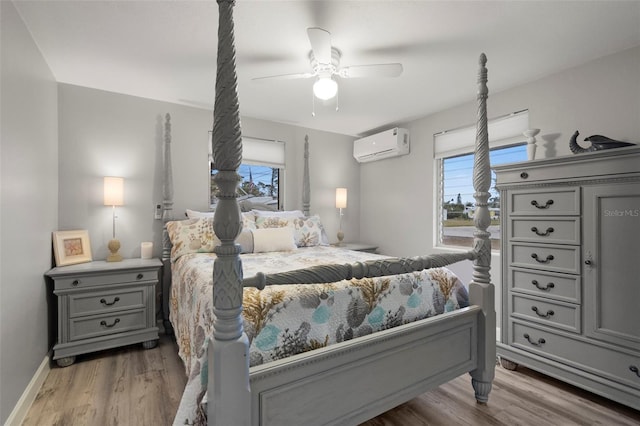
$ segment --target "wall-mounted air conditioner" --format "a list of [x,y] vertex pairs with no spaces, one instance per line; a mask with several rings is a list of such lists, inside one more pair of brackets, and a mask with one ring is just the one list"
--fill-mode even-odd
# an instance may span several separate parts
[[379,160],[392,157],[409,154],[410,149],[409,136],[408,130],[403,128],[394,128],[356,140],[354,143],[353,155],[356,160],[361,163]]

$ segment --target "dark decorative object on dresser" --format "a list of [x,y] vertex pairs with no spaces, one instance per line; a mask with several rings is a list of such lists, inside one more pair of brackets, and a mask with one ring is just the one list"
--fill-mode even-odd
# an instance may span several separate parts
[[590,142],[591,146],[588,148],[583,148],[577,143],[578,131],[576,131],[571,137],[569,145],[571,152],[575,154],[587,152],[590,152],[607,149],[617,148],[636,145],[633,143],[614,140],[602,135],[593,135],[586,138],[583,140]]

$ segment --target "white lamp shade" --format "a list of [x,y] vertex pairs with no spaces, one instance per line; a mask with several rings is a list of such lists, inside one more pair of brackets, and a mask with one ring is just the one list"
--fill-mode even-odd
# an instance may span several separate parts
[[322,100],[327,100],[332,98],[337,95],[338,87],[337,82],[330,77],[321,77],[313,84],[313,92],[316,97]]
[[123,195],[124,179],[120,177],[104,177],[104,205],[111,206],[123,206]]
[[336,188],[336,208],[346,208],[347,206],[347,188]]

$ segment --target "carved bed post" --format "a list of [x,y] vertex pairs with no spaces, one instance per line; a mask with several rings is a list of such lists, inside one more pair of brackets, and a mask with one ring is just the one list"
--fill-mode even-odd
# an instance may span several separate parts
[[242,313],[242,265],[239,255],[241,247],[234,242],[241,231],[242,221],[236,192],[240,179],[237,170],[241,163],[242,146],[235,62],[233,11],[234,0],[217,0],[219,8],[218,44],[213,133],[213,160],[218,172],[214,178],[219,189],[217,194],[218,204],[214,216],[213,230],[222,242],[215,250],[217,257],[214,264],[213,283],[213,296],[215,320],[213,326],[213,339],[209,342],[208,355],[209,386],[208,391],[208,424],[217,426],[240,425],[249,425],[251,420],[249,377],[248,339],[243,330]]
[[471,304],[476,304],[482,307],[483,313],[479,326],[478,335],[479,344],[478,349],[478,368],[470,373],[477,401],[481,403],[487,402],[495,372],[496,353],[495,348],[496,329],[494,288],[490,275],[491,251],[490,232],[486,231],[490,223],[490,216],[488,208],[489,191],[491,182],[491,172],[490,168],[486,102],[488,96],[486,58],[484,52],[480,57],[480,67],[478,77],[478,103],[476,144],[474,160],[473,182],[475,193],[476,207],[474,215],[474,222],[476,229],[474,236],[474,250],[477,256],[474,262],[473,279],[469,286]]
[[162,282],[162,303],[163,323],[166,334],[173,334],[173,329],[169,317],[169,306],[171,282],[171,265],[170,261],[171,253],[171,244],[168,232],[166,228],[166,223],[173,220],[172,210],[173,202],[173,184],[172,173],[171,150],[171,118],[169,112],[165,116],[163,169],[164,174],[163,179],[163,195],[162,218],[163,223],[162,244],[163,279]]
[[309,150],[308,135],[305,135],[304,154],[304,166],[303,185],[302,202],[302,206],[303,212],[306,217],[310,216],[310,188],[309,165]]

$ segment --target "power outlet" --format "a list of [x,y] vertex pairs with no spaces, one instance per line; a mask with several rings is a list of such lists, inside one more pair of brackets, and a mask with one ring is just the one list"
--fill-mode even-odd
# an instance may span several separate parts
[[155,205],[154,218],[157,219],[162,219],[162,206],[161,204],[157,204]]

